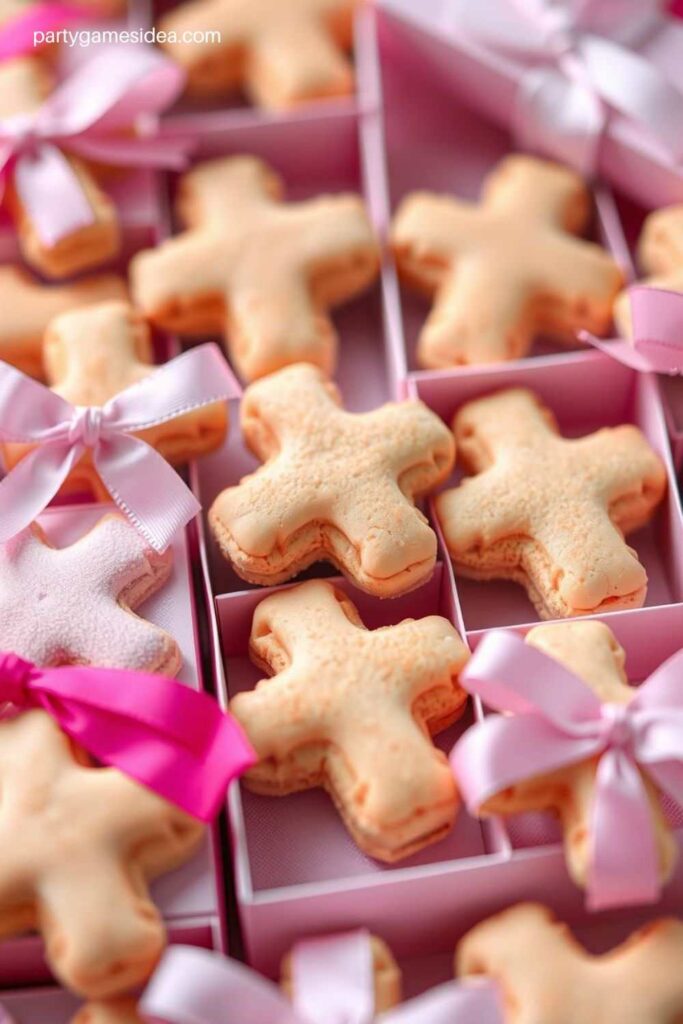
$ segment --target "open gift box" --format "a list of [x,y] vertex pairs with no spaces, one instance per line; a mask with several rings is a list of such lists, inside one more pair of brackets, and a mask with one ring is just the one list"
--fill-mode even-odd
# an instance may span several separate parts
[[[206,838],[196,855],[179,869],[162,876],[151,885],[152,898],[163,914],[170,941],[224,950],[226,930],[221,853],[217,826],[207,830]],[[180,531],[173,542],[173,568],[169,581],[139,608],[139,614],[171,633],[177,641],[183,660],[178,679],[197,691],[203,687],[195,604],[193,597],[190,556],[185,531]],[[0,985],[7,987],[49,981],[50,975],[44,957],[42,939],[35,935],[20,935],[0,942]],[[112,506],[90,504],[55,506],[45,511],[38,520],[53,544],[58,547],[73,543],[86,532],[105,514],[112,511]]]

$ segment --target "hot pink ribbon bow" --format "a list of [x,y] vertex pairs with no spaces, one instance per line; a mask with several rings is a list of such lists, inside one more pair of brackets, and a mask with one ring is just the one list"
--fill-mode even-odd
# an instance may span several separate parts
[[683,293],[640,285],[630,287],[628,293],[630,298],[633,342],[622,339],[600,339],[585,331],[580,332],[579,338],[622,363],[639,371],[676,375],[683,374]]
[[[155,117],[178,96],[183,86],[184,74],[179,67],[153,49],[142,46],[100,47],[96,55],[81,66],[53,92],[36,112],[16,115],[0,120],[0,172],[4,183],[12,175],[17,193],[44,242],[50,246],[72,232],[93,223],[94,213],[80,182],[62,150],[102,163],[116,166],[182,169],[186,165],[190,144],[189,139],[165,135],[156,130]],[[131,130],[144,121],[147,134]]]
[[583,680],[512,633],[498,631],[484,637],[461,677],[462,685],[493,710],[513,714],[491,715],[467,731],[451,753],[451,764],[469,810],[474,813],[493,795],[522,781],[549,774],[561,768],[598,758],[591,828],[592,850],[587,895],[591,909],[654,902],[660,894],[659,863],[651,809],[641,770],[678,803],[683,805],[683,651],[679,651],[638,687],[629,704],[602,703]]
[[654,64],[631,48],[649,35],[662,5],[656,0],[565,0],[561,4],[548,0],[489,0],[485,3],[455,0],[455,25],[482,46],[510,60],[522,71],[514,126],[521,142],[530,148],[548,152],[588,174],[595,170],[600,139],[612,111],[627,117],[647,137],[658,142],[673,163],[683,155],[683,93]]
[[[215,953],[187,946],[172,946],[166,951],[139,1004],[138,1011],[144,1019],[155,1024],[227,1024],[291,1024],[369,1024],[376,1019],[384,1024],[505,1024],[497,992],[491,983],[448,983],[378,1018],[374,1017],[374,983],[372,971],[372,953],[367,932],[359,931],[298,943],[293,952],[293,965],[296,975],[293,979],[294,1005],[288,1001],[277,986],[244,965]],[[360,980],[355,972],[361,966]]]
[[0,29],[0,61],[33,51],[35,43],[35,34],[57,31],[84,22],[92,16],[85,8],[74,4],[55,2],[45,2],[33,4],[10,18]]
[[219,708],[215,700],[176,681],[161,676],[130,671],[74,666],[43,669],[10,653],[0,651],[0,702],[20,711],[37,708],[46,711],[63,730],[98,761],[118,769],[200,820],[211,821],[221,809],[229,783],[255,762],[255,756],[239,725]]
[[134,434],[216,402],[224,402],[240,393],[239,386],[215,344],[206,344],[190,350],[156,369],[152,374],[116,395],[101,407],[76,407],[8,364],[0,362],[0,441],[36,445],[0,483],[0,544],[19,533],[47,506],[84,453],[89,450],[98,474],[117,505],[156,550],[165,550],[176,532],[195,516],[201,507],[179,476],[157,451]]

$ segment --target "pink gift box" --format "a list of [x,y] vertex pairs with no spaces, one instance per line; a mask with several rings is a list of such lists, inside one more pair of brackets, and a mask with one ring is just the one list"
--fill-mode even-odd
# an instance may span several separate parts
[[[561,847],[544,831],[540,846],[498,820],[477,824],[463,811],[452,836],[399,865],[386,866],[366,858],[351,841],[325,793],[312,792],[281,799],[260,798],[234,786],[229,802],[238,905],[250,963],[274,977],[282,954],[299,937],[365,925],[387,939],[400,957],[416,963],[416,976],[447,980],[454,939],[477,920],[522,898],[540,899],[584,922],[583,896],[567,878]],[[683,621],[683,523],[658,383],[590,350],[565,351],[539,344],[530,358],[508,363],[443,372],[416,371],[411,358],[416,333],[427,308],[399,288],[390,259],[385,261],[379,288],[334,314],[340,337],[338,380],[348,409],[371,409],[396,394],[416,394],[448,422],[461,402],[499,388],[518,385],[534,388],[556,413],[565,434],[574,435],[625,422],[637,423],[666,462],[670,492],[650,525],[631,539],[648,570],[650,583],[646,609],[603,616],[623,638],[632,637],[631,677],[641,679],[638,658],[648,650],[654,663],[677,641]],[[511,147],[506,135],[458,106],[431,67],[418,65],[410,55],[412,30],[383,16],[383,73],[380,81],[371,11],[358,22],[365,44],[358,74],[375,98],[383,85],[387,105],[386,146],[382,118],[376,108],[306,119],[239,122],[233,114],[215,115],[202,139],[201,156],[247,151],[264,157],[284,174],[290,197],[341,188],[362,188],[378,231],[384,234],[397,201],[406,190],[427,186],[474,196],[484,173]],[[449,617],[467,640],[475,644],[484,629],[503,625],[530,626],[536,616],[523,591],[511,584],[456,582],[442,545],[433,581],[404,598],[379,603],[342,582],[370,626],[438,612]],[[198,535],[212,630],[214,669],[221,701],[259,678],[245,655],[253,608],[269,591],[245,585],[222,558],[203,520]],[[192,483],[206,510],[221,489],[234,484],[258,464],[242,443],[235,406],[230,434],[221,450],[192,467]],[[612,194],[604,188],[597,195],[596,233],[627,268],[630,248]],[[305,575],[331,575],[330,567],[316,566]],[[463,727],[462,722],[441,739],[449,744]],[[679,893],[683,882],[680,872],[669,891]],[[634,919],[627,913],[603,919],[622,922]]]
[[[209,830],[201,848],[190,861],[175,871],[167,873],[151,884],[152,898],[162,911],[171,941],[224,950],[226,931],[221,852],[217,825]],[[184,660],[178,679],[197,690],[203,687],[195,604],[193,598],[190,553],[185,534],[181,532],[173,543],[174,562],[171,577],[164,587],[146,601],[139,609],[140,615],[171,633],[179,645]],[[50,980],[50,973],[44,959],[42,939],[36,935],[9,937],[0,943],[0,986],[27,985]],[[38,518],[52,543],[62,547],[74,542],[96,523],[104,513],[113,511],[111,505],[53,506]]]
[[[488,119],[505,127],[511,125],[521,74],[515,63],[501,53],[497,54],[468,37],[458,28],[454,11],[448,0],[424,0],[419,5],[407,0],[380,0],[379,15],[382,24],[392,33],[402,37],[415,65],[429,63],[452,94]],[[615,187],[648,206],[664,205],[683,199],[683,176],[675,161],[667,160],[659,145],[651,141],[624,117],[615,113],[611,116],[600,147],[599,174]],[[680,37],[666,35],[667,19],[663,17],[639,51],[681,86]]]

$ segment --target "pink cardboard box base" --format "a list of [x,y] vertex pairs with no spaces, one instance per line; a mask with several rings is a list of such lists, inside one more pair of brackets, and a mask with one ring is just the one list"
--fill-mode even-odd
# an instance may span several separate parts
[[[163,912],[170,940],[223,949],[225,931],[221,859],[217,829],[209,829],[201,849],[188,863],[156,880],[151,887],[153,899]],[[180,646],[184,662],[177,678],[198,691],[202,685],[187,541],[183,533],[173,542],[174,564],[172,574],[167,584],[138,609],[139,614],[171,633]],[[43,954],[42,940],[36,935],[11,937],[0,943],[0,985],[7,987],[46,981],[50,976]],[[58,547],[73,543],[97,522],[103,514],[113,511],[108,505],[54,507],[38,517],[50,540]]]

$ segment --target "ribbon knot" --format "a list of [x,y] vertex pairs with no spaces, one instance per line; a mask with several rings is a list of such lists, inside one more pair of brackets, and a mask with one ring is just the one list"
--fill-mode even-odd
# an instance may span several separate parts
[[14,653],[8,652],[0,652],[0,700],[4,703],[9,703],[18,708],[26,708],[30,703],[27,691],[27,687],[34,674],[34,666]]
[[606,748],[627,750],[632,751],[634,746],[635,734],[634,724],[628,705],[605,703],[601,708],[602,727],[601,731]]
[[98,407],[76,407],[74,413],[69,430],[68,439],[71,444],[82,444],[88,448],[95,448],[101,438],[104,419],[102,409]]
[[584,680],[516,635],[500,631],[484,637],[461,677],[461,684],[499,714],[492,714],[466,732],[451,754],[451,764],[469,810],[475,814],[493,795],[532,778],[538,778],[577,764],[597,760],[590,823],[591,849],[587,884],[588,904],[593,909],[656,901],[661,886],[660,862],[646,777],[677,804],[683,807],[683,690],[679,684],[683,670],[683,650],[679,651],[638,687],[628,704],[603,703]]

